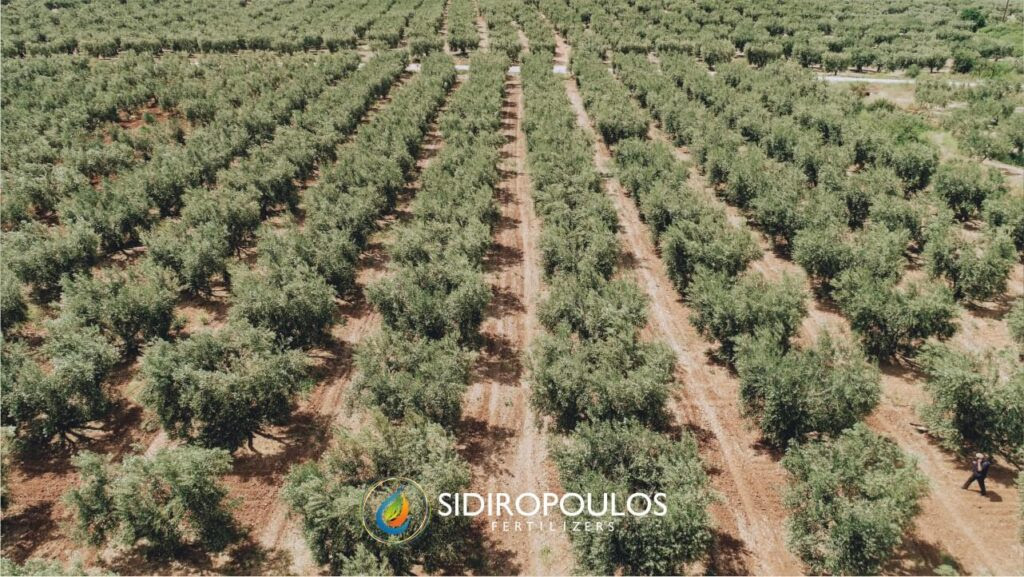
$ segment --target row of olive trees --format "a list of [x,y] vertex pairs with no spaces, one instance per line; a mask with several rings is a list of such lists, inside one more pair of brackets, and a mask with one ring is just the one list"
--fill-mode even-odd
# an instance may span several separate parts
[[[529,56],[523,69],[528,157],[535,202],[543,221],[541,249],[549,291],[538,312],[546,331],[530,349],[532,401],[538,411],[553,418],[557,426],[568,434],[553,441],[553,455],[566,491],[595,494],[613,493],[622,499],[635,492],[668,494],[668,515],[626,519],[610,531],[572,533],[577,562],[586,570],[597,573],[672,574],[705,555],[713,537],[707,508],[712,498],[694,440],[687,434],[678,441],[659,431],[666,425],[666,405],[674,380],[675,357],[665,345],[640,341],[639,333],[649,320],[647,298],[633,280],[612,279],[620,247],[615,235],[618,219],[593,164],[593,146],[577,124],[561,78],[551,73],[551,55]],[[610,140],[646,133],[646,118],[609,74],[597,55],[584,48],[572,57],[584,103],[603,136]],[[587,520],[608,522],[611,517],[597,516]]]
[[420,185],[410,206],[411,220],[395,226],[388,250],[391,263],[389,276],[367,287],[367,299],[381,313],[383,328],[356,349],[355,399],[373,410],[371,423],[360,436],[341,438],[339,448],[320,461],[291,469],[284,494],[293,511],[302,517],[304,533],[317,561],[329,565],[332,572],[346,574],[406,573],[416,564],[430,570],[464,563],[465,518],[432,515],[429,532],[408,546],[389,547],[369,538],[360,526],[361,499],[370,483],[396,474],[416,480],[433,502],[441,492],[458,493],[469,485],[468,465],[456,451],[453,430],[460,420],[462,396],[469,383],[472,352],[479,340],[479,326],[491,293],[480,272],[497,213],[492,194],[498,180],[501,116],[508,59],[499,53],[477,53],[472,56],[470,78],[454,92],[437,122],[445,146],[420,175]]

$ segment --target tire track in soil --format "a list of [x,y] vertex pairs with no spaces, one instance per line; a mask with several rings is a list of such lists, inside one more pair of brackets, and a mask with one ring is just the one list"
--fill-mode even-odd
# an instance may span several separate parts
[[[751,425],[741,416],[738,406],[738,382],[725,369],[708,360],[713,347],[701,337],[688,321],[689,309],[680,300],[633,201],[615,178],[605,179],[606,190],[614,202],[620,218],[622,244],[639,283],[651,298],[651,318],[645,333],[665,341],[678,356],[677,381],[682,384],[672,400],[670,408],[696,437],[714,488],[723,498],[710,508],[717,525],[716,540],[711,549],[708,572],[731,574],[795,574],[800,572],[800,563],[786,548],[783,531],[785,515],[780,490],[786,485],[786,476],[775,454],[763,447]],[[577,114],[578,124],[595,139],[595,162],[600,172],[608,175],[612,169],[611,152],[592,126],[574,78],[566,76],[567,92]],[[556,64],[567,65],[572,50],[560,35],[556,34]]]
[[[914,426],[920,419],[918,407],[930,400],[923,384],[924,376],[913,368],[896,363],[882,363],[882,397],[879,406],[865,421],[871,428],[895,441],[902,449],[915,456],[921,470],[929,480],[931,491],[922,501],[922,510],[896,556],[885,569],[886,573],[911,574],[931,574],[951,557],[969,574],[1024,574],[1024,548],[1017,539],[1019,491],[1013,474],[1005,468],[993,469],[988,481],[990,499],[983,499],[976,491],[964,492],[959,487],[970,474],[969,464],[941,447]],[[1008,293],[1004,297],[963,310],[958,323],[959,329],[952,339],[957,346],[976,351],[1011,346],[1004,317],[1012,301],[1024,294],[1024,267],[1018,264],[1011,271]],[[751,268],[775,280],[784,273],[805,279],[805,289],[810,297],[798,340],[810,345],[822,331],[855,339],[849,321],[834,306],[815,297],[802,267],[777,255],[768,239],[753,226],[747,226],[753,230],[765,257],[751,263]],[[691,167],[690,187],[725,209],[733,225],[746,226],[747,218],[737,208],[719,200],[696,167]],[[679,160],[691,161],[686,147],[673,147]],[[655,126],[651,136],[671,144],[671,140]]]
[[[561,492],[553,465],[547,458],[546,438],[530,404],[529,385],[522,362],[527,349],[538,332],[536,310],[542,291],[539,253],[536,244],[540,236],[539,223],[533,207],[529,177],[526,171],[526,140],[522,129],[523,107],[522,85],[518,75],[506,78],[506,96],[502,112],[502,131],[507,141],[501,152],[501,180],[496,190],[500,211],[493,244],[485,258],[484,271],[493,295],[481,328],[484,344],[473,370],[472,383],[465,396],[462,421],[459,426],[460,451],[470,464],[472,476],[470,490],[476,492],[505,492],[514,496],[526,492]],[[486,572],[492,574],[562,575],[572,571],[570,546],[564,534],[538,531],[504,531],[491,528],[490,521],[526,522],[530,519],[514,517],[477,518],[474,529],[479,532],[488,554]]]

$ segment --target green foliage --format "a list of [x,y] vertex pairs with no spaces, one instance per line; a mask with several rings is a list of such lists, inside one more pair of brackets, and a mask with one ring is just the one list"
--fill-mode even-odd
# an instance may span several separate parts
[[4,342],[0,374],[0,403],[4,423],[14,426],[18,440],[31,444],[45,444],[58,436],[63,443],[81,435],[78,430],[105,416],[111,405],[101,383],[118,358],[117,350],[103,338],[96,327],[82,326],[67,320],[58,320],[47,324],[50,335],[43,347],[43,355],[49,358],[50,368],[46,370],[30,356],[28,348],[21,342]]
[[992,227],[1004,227],[1008,230],[1017,250],[1024,253],[1024,195],[1001,194],[987,197],[984,206],[984,217],[988,225]]
[[1024,351],[1024,299],[1018,299],[1014,304],[1007,317],[1007,322],[1010,333],[1012,337]]
[[720,64],[730,62],[735,54],[735,48],[730,41],[722,40],[714,40],[708,39],[700,43],[700,56],[709,67],[714,69]]
[[9,426],[0,427],[0,511],[6,510],[11,501],[10,494],[9,476],[12,463],[13,445],[15,441],[15,431],[13,427]]
[[51,229],[40,223],[31,222],[14,232],[5,234],[4,243],[5,259],[11,270],[24,282],[32,285],[37,294],[45,298],[51,298],[57,294],[62,276],[85,270],[93,264],[97,257],[99,238],[89,227],[79,224]]
[[567,276],[553,277],[550,284],[551,288],[546,299],[541,302],[538,313],[539,321],[550,331],[555,332],[563,324],[582,339],[616,339],[627,342],[633,339],[638,329],[646,323],[648,315],[648,298],[632,280],[618,279],[606,282],[592,279],[583,279]]
[[231,470],[231,457],[227,451],[185,446],[158,451],[153,457],[129,456],[119,465],[111,464],[108,458],[89,452],[80,453],[72,460],[81,475],[79,485],[66,494],[65,500],[75,512],[75,532],[79,539],[91,545],[118,544],[132,548],[143,545],[147,554],[160,557],[173,556],[187,543],[211,552],[220,551],[239,538],[241,533],[231,514],[227,489],[218,483],[217,477]]
[[147,255],[156,264],[174,272],[182,285],[193,294],[209,293],[211,289],[211,280],[216,275],[226,276],[226,260],[230,252],[227,229],[220,222],[212,221],[193,227],[179,221],[165,221],[160,225],[142,235],[143,241],[147,247]]
[[672,352],[659,343],[623,342],[619,339],[599,340],[575,340],[565,330],[539,337],[531,352],[532,380],[532,403],[541,413],[553,416],[561,429],[572,430],[580,421],[638,419],[653,425],[660,424],[665,418],[664,409],[673,380],[675,358]]
[[989,171],[982,168],[979,163],[969,162],[952,162],[940,164],[934,180],[934,190],[949,206],[959,220],[966,220],[979,214],[986,198],[1000,193],[1003,187],[1002,179],[997,171]]
[[713,338],[721,344],[720,354],[726,359],[732,361],[738,338],[761,330],[784,349],[788,347],[789,338],[795,333],[806,312],[806,295],[797,278],[785,276],[777,283],[771,283],[759,274],[745,274],[733,284],[725,275],[701,271],[695,276],[689,292],[689,301],[694,311],[691,320],[701,333]]
[[893,145],[885,151],[885,164],[892,168],[903,181],[908,190],[912,191],[921,190],[927,186],[938,165],[938,154],[932,146],[917,142],[902,142]]
[[476,25],[476,4],[469,0],[453,0],[449,5],[447,11],[448,33],[448,44],[452,51],[465,53],[476,49],[479,44],[479,37]]
[[923,255],[930,273],[935,277],[944,277],[950,281],[955,298],[976,301],[985,301],[1005,292],[1010,272],[1019,255],[1006,229],[990,230],[980,242],[974,243],[965,240],[949,227],[940,225],[929,230]]
[[391,476],[403,476],[415,480],[423,489],[429,502],[436,502],[439,494],[465,491],[471,477],[468,468],[455,449],[455,439],[439,425],[411,415],[402,424],[391,424],[380,415],[357,433],[341,432],[337,443],[321,461],[294,466],[287,477],[282,496],[302,521],[303,533],[316,561],[328,565],[332,574],[359,574],[364,571],[406,573],[415,565],[422,565],[426,571],[436,571],[450,564],[465,560],[465,517],[441,517],[434,511],[427,531],[419,538],[401,547],[386,546],[371,538],[362,527],[361,510],[364,495],[371,484]]
[[354,386],[367,404],[376,407],[389,419],[404,420],[409,414],[418,413],[450,430],[458,423],[461,415],[462,396],[470,381],[470,366],[473,356],[460,348],[453,336],[435,339],[420,336],[411,337],[386,329],[359,346],[354,360],[359,373]]
[[255,326],[269,329],[275,333],[282,343],[292,346],[305,347],[321,343],[326,337],[326,332],[333,320],[334,304],[334,291],[318,273],[304,262],[296,260],[277,262],[268,257],[260,259],[255,268],[240,266],[232,269],[232,306],[230,312],[231,318],[247,322]]
[[142,265],[119,270],[107,271],[104,277],[100,277],[83,274],[67,278],[62,286],[61,315],[82,324],[98,326],[107,336],[117,339],[126,355],[134,353],[141,344],[153,338],[166,338],[174,318],[174,306],[177,296],[177,288],[168,272],[158,267]]
[[713,499],[694,439],[686,433],[677,441],[650,430],[635,422],[598,422],[581,424],[571,436],[553,442],[552,456],[558,466],[565,490],[595,497],[594,509],[602,510],[598,500],[603,493],[615,494],[620,507],[633,492],[652,494],[659,492],[667,494],[667,516],[613,517],[609,514],[593,515],[588,511],[581,516],[584,520],[614,523],[614,531],[584,531],[570,533],[582,571],[598,574],[683,574],[686,564],[702,558],[711,546],[713,532],[708,507]]
[[453,258],[440,261],[400,268],[392,275],[369,286],[367,290],[367,298],[380,312],[386,325],[396,330],[436,338],[453,335],[461,342],[469,342],[474,339],[483,317],[484,310],[491,298],[491,292],[481,273],[463,260]]
[[94,570],[86,570],[80,561],[76,561],[66,566],[55,560],[39,559],[30,559],[20,564],[14,562],[6,558],[0,557],[0,574],[9,577],[53,576],[65,576],[100,575],[111,574]]
[[947,448],[956,451],[978,451],[997,454],[1019,467],[1024,466],[1024,367],[1007,352],[977,356],[942,345],[925,347],[918,357],[928,376],[926,387],[933,400],[921,410],[931,433],[938,437]]
[[870,270],[855,268],[844,272],[835,282],[835,298],[843,312],[850,320],[852,329],[857,332],[867,353],[877,358],[888,358],[911,349],[919,342],[930,337],[947,338],[955,332],[953,321],[956,311],[952,292],[945,285],[930,283],[913,283],[903,288],[898,288],[891,279],[879,278]]
[[0,324],[4,333],[28,318],[28,309],[21,289],[21,285],[13,274],[5,267],[1,267],[0,272],[0,306]]
[[646,134],[649,121],[646,114],[629,98],[628,91],[612,75],[596,51],[582,46],[572,54],[572,71],[579,84],[584,105],[591,116],[600,135],[609,145],[630,137],[642,137]]
[[249,441],[267,425],[282,423],[290,414],[295,394],[307,388],[305,358],[299,350],[280,350],[272,332],[242,324],[230,324],[217,332],[200,332],[177,342],[155,341],[142,357],[142,373],[146,379],[141,401],[157,414],[163,427],[172,438],[184,438],[209,447],[219,447],[234,450],[244,442]]
[[920,509],[920,500],[927,492],[927,481],[917,468],[915,461],[891,441],[873,433],[864,424],[857,424],[832,442],[813,442],[791,448],[782,462],[793,478],[784,498],[791,514],[788,524],[789,544],[812,573],[878,575],[886,561],[892,557]]
[[736,368],[741,382],[741,394],[746,412],[755,417],[766,439],[774,446],[783,447],[794,441],[802,442],[809,433],[816,432],[834,436],[856,423],[876,406],[880,397],[880,376],[877,368],[867,362],[862,352],[854,345],[834,341],[825,333],[814,347],[784,352],[772,336],[759,334],[740,337],[736,352]]

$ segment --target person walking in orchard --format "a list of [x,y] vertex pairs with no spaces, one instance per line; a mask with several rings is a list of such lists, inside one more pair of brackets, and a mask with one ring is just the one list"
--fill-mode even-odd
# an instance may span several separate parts
[[972,462],[972,473],[968,480],[963,485],[963,489],[968,489],[972,482],[977,481],[980,488],[980,492],[982,496],[986,495],[985,479],[986,479],[991,462],[991,459],[986,457],[981,453],[976,453],[975,458]]

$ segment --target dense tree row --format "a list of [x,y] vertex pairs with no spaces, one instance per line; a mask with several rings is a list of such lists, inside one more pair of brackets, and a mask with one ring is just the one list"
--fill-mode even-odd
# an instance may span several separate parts
[[[335,148],[357,128],[361,119],[375,101],[385,93],[404,68],[406,60],[401,53],[387,53],[374,58],[344,81],[328,89],[295,116],[295,122],[276,131],[272,140],[250,152],[245,159],[217,175],[217,186],[211,190],[199,189],[191,190],[184,196],[180,219],[164,221],[143,237],[151,258],[157,263],[174,271],[180,283],[192,292],[208,292],[213,276],[228,273],[227,258],[250,240],[260,222],[272,208],[282,205],[294,208],[298,203],[299,183],[309,177],[317,162],[333,159],[337,152]],[[324,266],[339,266],[329,251],[338,248],[332,236],[306,231],[290,239],[314,253],[316,260]],[[343,292],[352,281],[342,275],[326,275]],[[342,247],[341,256],[355,257]]]
[[386,17],[395,1],[353,0],[327,4],[311,0],[258,2],[230,0],[216,0],[198,5],[186,0],[175,0],[154,5],[143,0],[128,0],[112,6],[102,6],[76,0],[45,4],[16,0],[4,4],[3,55],[9,57],[28,54],[41,55],[76,52],[93,56],[110,56],[128,50],[156,53],[167,50],[190,52],[235,52],[241,50],[270,50],[287,53],[308,50],[354,47],[360,37],[366,36],[372,25],[383,18],[390,27],[395,24]]
[[511,3],[498,0],[478,0],[480,9],[486,21],[488,31],[489,49],[505,54],[511,60],[518,60],[521,48],[518,32],[514,20],[517,9],[517,3]]
[[[71,202],[77,197],[96,202],[107,200],[90,188],[104,188],[103,194],[129,199],[131,204],[166,197],[188,167],[194,180],[221,167],[206,158],[244,149],[252,144],[250,130],[265,131],[269,116],[280,116],[280,102],[260,100],[300,78],[311,87],[286,93],[315,95],[325,85],[353,70],[358,62],[353,53],[334,56],[310,55],[276,58],[205,56],[193,63],[181,54],[161,58],[145,55],[127,55],[114,61],[92,63],[86,58],[58,57],[3,61],[3,70],[9,81],[3,126],[9,142],[0,156],[9,190],[3,201],[3,224],[6,229],[30,218],[42,218],[59,209],[59,217],[73,218],[89,206],[82,202]],[[141,111],[143,125],[132,129],[129,115]],[[154,114],[166,114],[166,121],[158,121]],[[104,178],[117,174],[117,180],[103,182]],[[154,188],[153,194],[146,193],[142,186]]]
[[556,48],[554,31],[550,23],[542,16],[535,3],[523,2],[512,6],[515,19],[526,38],[530,52],[534,54],[549,54],[553,56]]
[[421,56],[444,49],[444,39],[441,28],[445,18],[445,4],[441,2],[423,2],[420,7],[411,18],[406,30],[407,44],[413,55]]
[[585,106],[602,138],[611,145],[622,139],[634,137],[643,137],[646,133],[649,120],[646,113],[633,102],[625,88],[608,74],[607,65],[602,61],[600,52],[594,50],[592,37],[585,37],[584,41],[574,47],[571,64],[572,72],[578,82]]
[[445,147],[420,175],[421,185],[410,207],[413,219],[394,228],[389,276],[367,288],[368,299],[381,313],[384,327],[356,350],[356,396],[377,414],[362,436],[340,439],[337,451],[320,462],[292,469],[284,493],[293,510],[302,516],[305,534],[317,561],[330,565],[332,572],[402,574],[415,563],[430,569],[458,561],[466,518],[433,516],[430,531],[408,547],[389,547],[369,538],[359,525],[361,499],[370,483],[394,474],[412,478],[422,485],[431,502],[442,492],[459,492],[469,484],[468,466],[456,452],[452,430],[460,419],[462,395],[470,380],[471,344],[479,339],[478,328],[491,293],[480,272],[496,214],[492,191],[498,180],[501,116],[508,59],[499,54],[476,53],[472,58],[469,79],[454,92],[438,122]]
[[[169,221],[145,239],[151,244],[146,258],[123,269],[115,267],[94,273],[87,271],[97,258],[99,238],[84,225],[48,229],[34,222],[9,235],[11,245],[21,248],[8,259],[12,269],[44,296],[62,290],[59,319],[51,325],[43,354],[54,372],[38,371],[30,358],[5,375],[5,388],[10,394],[6,415],[17,428],[19,438],[43,442],[57,435],[65,437],[105,416],[109,404],[101,383],[112,364],[95,347],[117,345],[123,357],[129,357],[150,338],[167,338],[174,322],[173,309],[181,284],[193,288],[209,286],[211,273],[225,270],[225,258],[259,222],[259,198],[273,198],[264,203],[295,204],[280,193],[295,190],[295,179],[305,178],[317,160],[332,155],[334,145],[355,128],[362,114],[399,74],[405,61],[399,55],[382,57],[336,87],[329,88],[302,113],[293,115],[295,124],[281,129],[270,143],[254,149],[239,164],[215,175],[221,185],[212,191],[199,188],[186,194],[181,220]],[[278,268],[284,299],[276,310],[273,301],[280,295],[267,293],[256,274],[241,274],[238,301],[231,318],[263,325],[294,321],[296,335],[278,331],[282,343],[291,339],[302,345],[314,337],[309,334],[331,321],[333,290],[317,277],[309,283],[321,282],[321,292],[309,293],[309,285]],[[149,397],[153,404],[169,403],[189,409],[175,409],[162,416],[165,425],[190,438],[211,421],[231,417],[232,408],[204,392],[209,386],[204,377],[190,383],[164,384],[161,398]],[[256,406],[256,414],[243,419],[248,424],[224,437],[214,433],[200,435],[207,444],[234,448],[269,421],[280,420],[300,382],[302,370],[294,366],[286,373],[292,384],[279,390],[285,397],[275,406]],[[244,327],[219,334],[204,346],[230,348],[234,338],[261,343],[275,336],[254,336]],[[220,367],[205,366],[204,353],[183,351],[184,364],[193,363],[199,371],[223,370],[229,381],[237,372],[230,362]],[[278,383],[232,384],[255,400]],[[278,97],[276,107],[286,113],[289,106],[305,105],[307,98],[298,93],[293,100]],[[319,305],[320,325],[297,321]],[[318,259],[330,267],[338,266],[332,254],[324,254]],[[198,386],[197,390],[178,399],[171,393]],[[253,352],[276,355],[276,344]],[[321,242],[316,246],[328,251],[337,244]],[[230,159],[217,152],[218,163],[226,164]]]
[[541,256],[550,290],[538,313],[546,332],[531,348],[532,403],[543,414],[549,415],[567,435],[555,441],[554,455],[564,487],[571,492],[614,493],[621,499],[634,492],[669,494],[669,515],[629,519],[612,532],[572,533],[573,544],[580,567],[589,572],[674,573],[705,554],[710,541],[709,493],[706,477],[691,437],[674,440],[656,430],[662,425],[668,394],[673,384],[674,356],[662,343],[641,342],[638,331],[647,323],[647,298],[631,280],[611,280],[620,248],[615,233],[619,219],[594,167],[592,143],[578,125],[561,78],[551,73],[551,55],[543,53],[526,58],[523,69],[528,155],[535,205],[542,219]]
[[[842,10],[807,0],[779,5],[752,7],[738,1],[690,3],[680,0],[634,3],[612,0],[544,0],[542,7],[574,44],[585,23],[601,35],[607,49],[629,52],[685,53],[703,58],[711,68],[741,52],[753,66],[760,66],[777,59],[788,59],[806,66],[817,66],[829,71],[875,69],[941,69],[952,58],[954,70],[964,72],[981,69],[1004,73],[1014,68],[998,59],[1021,55],[1020,47],[1009,41],[1013,22],[1003,22],[1002,6],[990,5],[965,8],[954,2],[943,0],[924,3],[867,2]],[[1011,18],[1019,18],[1019,7]]]
[[477,16],[477,10],[476,3],[472,0],[451,0],[448,4],[446,17],[449,47],[452,51],[466,53],[479,47],[479,33],[476,26]]

